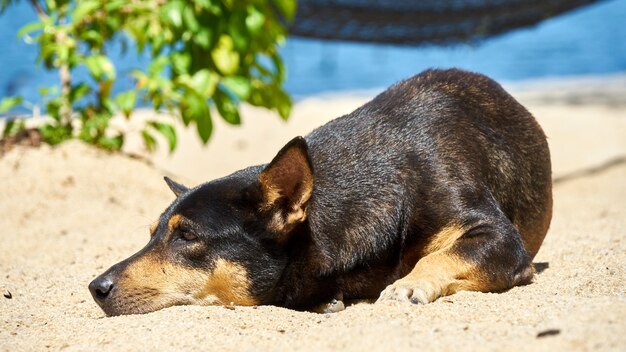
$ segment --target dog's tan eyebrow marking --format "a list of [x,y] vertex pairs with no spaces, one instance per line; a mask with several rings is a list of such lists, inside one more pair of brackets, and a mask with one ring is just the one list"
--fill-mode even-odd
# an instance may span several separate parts
[[174,230],[179,227],[181,222],[182,222],[183,218],[180,214],[173,214],[168,221],[168,229],[170,232]]

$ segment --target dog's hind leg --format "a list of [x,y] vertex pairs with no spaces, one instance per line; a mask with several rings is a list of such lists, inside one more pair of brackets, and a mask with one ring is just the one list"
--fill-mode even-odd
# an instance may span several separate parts
[[442,296],[449,295],[462,290],[489,292],[503,291],[517,285],[530,283],[533,276],[530,257],[526,251],[517,230],[507,218],[503,216],[495,219],[482,219],[469,226],[447,226],[434,235],[424,250],[425,255],[419,260],[409,274],[390,285],[381,293],[378,301],[387,300],[409,301],[413,303],[429,303]]

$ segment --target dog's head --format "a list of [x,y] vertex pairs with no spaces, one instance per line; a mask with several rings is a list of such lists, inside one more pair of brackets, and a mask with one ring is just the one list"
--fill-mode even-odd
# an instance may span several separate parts
[[304,138],[298,137],[287,144],[269,165],[245,169],[224,178],[189,189],[167,178],[166,182],[177,198],[163,213],[150,229],[150,240],[144,248],[129,258],[115,265],[90,283],[89,288],[94,299],[107,315],[146,313],[174,305],[258,305],[269,301],[279,278],[288,261],[285,246],[306,221],[307,206],[313,190],[313,173]]

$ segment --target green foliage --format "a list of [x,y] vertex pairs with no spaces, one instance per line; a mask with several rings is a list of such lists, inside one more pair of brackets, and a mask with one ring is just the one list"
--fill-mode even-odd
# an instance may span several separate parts
[[[212,112],[217,112],[228,124],[241,124],[239,105],[244,102],[274,110],[285,120],[290,113],[291,101],[282,86],[286,72],[276,47],[285,40],[284,22],[293,19],[296,7],[296,0],[143,0],[137,1],[115,0],[30,0],[40,20],[25,26],[18,35],[39,46],[39,60],[47,69],[58,70],[60,81],[58,89],[41,89],[47,112],[53,118],[41,127],[42,137],[49,143],[55,144],[74,137],[107,149],[120,149],[124,141],[122,132],[112,130],[110,119],[119,112],[129,119],[140,101],[149,102],[155,110],[167,110],[180,117],[185,125],[195,124],[201,140],[206,144],[212,133]],[[133,41],[139,53],[149,53],[151,61],[146,70],[135,70],[132,74],[136,81],[135,89],[112,96],[111,91],[118,77],[115,67],[106,54],[107,45],[114,42],[121,42],[125,48]],[[155,132],[166,138],[170,151],[175,149],[177,140],[175,130],[170,123],[148,121],[141,132],[146,148],[153,151],[156,146]],[[0,102],[0,113],[20,104],[19,98],[9,98]],[[84,82],[76,82],[74,71],[82,67],[86,68],[91,78]],[[17,0],[0,0],[0,11],[5,11]]]
[[15,136],[16,135],[21,131],[22,131],[26,129],[24,120],[17,119],[7,120],[5,127],[1,136],[4,138],[9,137]]
[[0,100],[0,113],[4,113],[20,105],[23,101],[24,100],[20,97],[7,97]]

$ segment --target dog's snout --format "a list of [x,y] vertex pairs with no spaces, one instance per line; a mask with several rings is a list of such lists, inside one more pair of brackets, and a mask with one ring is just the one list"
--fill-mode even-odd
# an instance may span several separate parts
[[96,302],[100,303],[104,301],[107,297],[111,291],[113,287],[113,282],[107,277],[98,277],[92,281],[89,285],[89,289],[93,297]]

